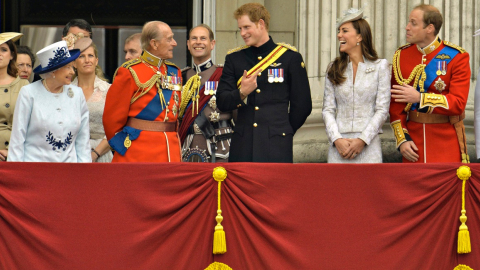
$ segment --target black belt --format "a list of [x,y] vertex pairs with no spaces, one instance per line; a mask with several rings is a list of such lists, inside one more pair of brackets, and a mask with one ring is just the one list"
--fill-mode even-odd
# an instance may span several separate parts
[[231,127],[230,122],[229,120],[220,120],[217,122],[213,122],[212,124],[214,128],[214,129],[225,128]]
[[[231,128],[231,124],[230,120],[221,120],[218,122],[210,122],[214,129],[227,128]],[[189,134],[195,134],[195,131],[193,126],[192,124],[189,128],[188,133]]]

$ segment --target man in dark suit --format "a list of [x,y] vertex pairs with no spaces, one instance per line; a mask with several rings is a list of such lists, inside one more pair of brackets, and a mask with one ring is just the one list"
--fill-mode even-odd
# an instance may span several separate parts
[[246,45],[229,51],[226,57],[223,73],[217,91],[218,106],[221,111],[229,111],[238,109],[238,117],[232,138],[229,162],[293,162],[293,137],[296,131],[302,126],[312,110],[312,103],[309,83],[302,56],[296,50],[293,46],[281,43],[275,44],[269,35],[268,31],[270,16],[264,5],[256,3],[250,3],[242,6],[235,11],[234,15],[237,20],[241,35]]

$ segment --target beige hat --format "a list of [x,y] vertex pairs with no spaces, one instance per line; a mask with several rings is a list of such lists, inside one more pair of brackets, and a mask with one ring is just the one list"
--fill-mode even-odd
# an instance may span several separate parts
[[85,51],[92,43],[92,39],[91,39],[88,37],[85,37],[77,39],[75,43],[74,44],[74,49],[79,49],[81,53],[82,52]]
[[12,42],[14,42],[21,38],[23,35],[22,33],[12,32],[3,32],[5,33],[0,33],[0,44],[2,44],[10,40],[12,40]]
[[366,4],[365,3],[363,7],[359,9],[353,8],[351,8],[343,12],[344,14],[343,16],[337,19],[336,26],[337,29],[344,23],[366,18],[367,17],[363,16],[364,9],[366,6]]

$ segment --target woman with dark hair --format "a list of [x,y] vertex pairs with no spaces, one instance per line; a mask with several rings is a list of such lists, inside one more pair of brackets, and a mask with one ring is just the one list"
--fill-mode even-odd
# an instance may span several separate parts
[[383,132],[382,126],[387,118],[390,100],[390,71],[388,62],[384,59],[379,59],[373,45],[371,31],[369,25],[363,17],[363,10],[351,9],[345,12],[345,16],[339,19],[337,23],[340,56],[335,59],[329,66],[325,83],[323,111],[323,117],[330,146],[328,156],[328,163],[382,163],[382,158],[381,142],[378,134]]
[[72,77],[74,73],[72,62],[79,56],[80,50],[68,50],[66,41],[60,41],[44,48],[36,53],[40,63],[33,71],[43,79],[22,88],[19,94],[14,114],[10,147],[8,161],[45,162],[91,162],[91,158],[89,142],[89,115],[84,95],[79,87],[71,85]]
[[35,62],[35,57],[32,52],[30,48],[27,46],[17,46],[17,60],[18,76],[22,79],[24,79],[29,80],[32,73]]
[[16,48],[14,42],[18,40],[22,35],[21,33],[7,32],[0,34],[0,161],[5,161],[7,158],[13,119],[13,115],[17,98],[21,88],[29,82],[17,77],[17,68],[16,64],[17,54]]
[[[77,40],[74,48],[78,48],[82,47],[80,56],[73,62],[76,69],[76,76],[71,84],[78,86],[82,89],[86,99],[90,117],[90,136],[91,156],[93,162],[112,162],[113,155],[105,135],[102,121],[105,104],[106,95],[110,85],[105,78],[102,70],[98,64],[98,51],[96,45],[88,38],[82,38]],[[81,44],[86,42],[90,43],[86,47]]]

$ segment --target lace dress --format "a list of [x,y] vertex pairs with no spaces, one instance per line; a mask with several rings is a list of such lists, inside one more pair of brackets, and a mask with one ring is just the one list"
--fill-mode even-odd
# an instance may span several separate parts
[[[378,134],[383,133],[382,126],[386,120],[388,115],[390,100],[390,70],[388,62],[384,59],[380,59],[374,62],[364,59],[364,63],[360,62],[357,69],[355,83],[353,83],[353,73],[352,62],[349,63],[345,72],[347,79],[343,84],[335,86],[326,78],[322,113],[330,146],[328,156],[328,163],[382,163],[382,156],[381,141]],[[366,144],[362,152],[352,159],[344,159],[340,154],[333,143],[339,138],[358,138],[363,140]]]
[[[101,80],[97,75],[94,82],[94,91],[91,96],[87,101],[87,105],[90,115],[90,142],[91,148],[96,148],[104,138],[105,140],[106,138],[102,120],[107,92],[111,84]],[[96,162],[111,162],[113,157],[112,151],[108,151],[107,153],[98,158]],[[78,86],[78,76],[71,84]]]

